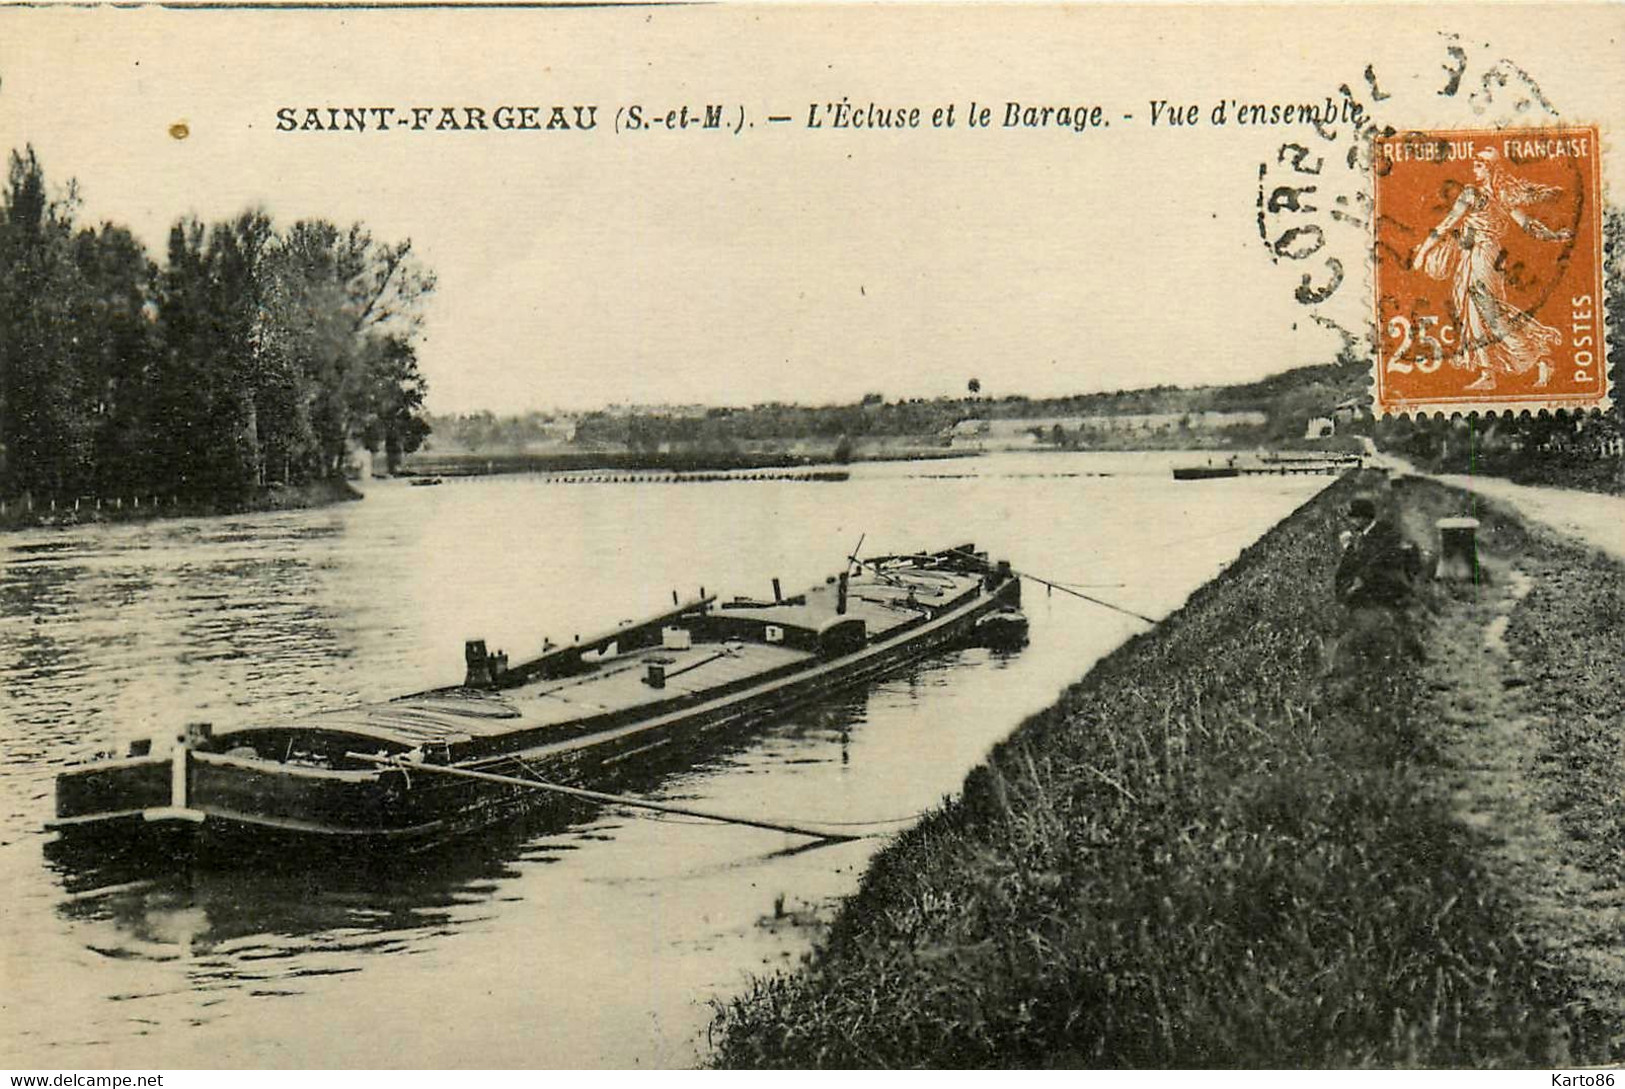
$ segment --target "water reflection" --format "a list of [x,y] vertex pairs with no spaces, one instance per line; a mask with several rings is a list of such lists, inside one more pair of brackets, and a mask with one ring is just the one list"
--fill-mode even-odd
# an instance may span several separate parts
[[[420,854],[328,860],[299,857],[257,859],[253,868],[197,868],[180,858],[110,856],[98,847],[70,854],[62,843],[47,843],[44,856],[65,893],[55,909],[62,921],[97,931],[86,946],[103,957],[170,961],[210,954],[209,978],[217,982],[237,977],[231,964],[274,957],[294,961],[287,970],[295,976],[360,970],[324,964],[336,955],[409,949],[414,939],[450,937],[457,928],[489,919],[474,906],[522,900],[511,887],[525,867],[551,864],[586,845],[612,843],[627,824],[647,819],[673,826],[716,827],[712,821],[545,798],[542,806],[486,833]],[[789,776],[853,766],[855,739],[870,725],[870,703],[893,710],[916,700],[920,691],[943,687],[972,655],[995,667],[1008,664],[1012,652],[960,651],[918,663],[866,690],[846,693],[758,727],[711,736],[705,748],[677,763],[632,765],[602,787],[670,803],[705,803],[717,777],[734,777],[749,790],[751,777],[776,776],[772,791],[781,798],[791,791]],[[808,839],[718,863],[725,870],[818,849],[823,841]],[[828,822],[879,829],[912,821],[916,812],[878,819]],[[241,973],[250,983],[264,980],[262,970]],[[859,760],[881,756],[858,744]],[[638,880],[668,880],[665,874]]]
[[[1089,457],[985,460],[953,467],[952,479],[923,479],[920,466],[861,466],[847,484],[622,485],[556,488],[522,477],[425,489],[379,486],[364,503],[321,511],[0,536],[0,875],[17,894],[0,927],[6,957],[7,1020],[0,1032],[0,1062],[11,1065],[292,1066],[522,1066],[679,1065],[695,1060],[710,997],[731,994],[751,973],[794,961],[884,838],[821,847],[784,833],[604,810],[549,811],[425,858],[360,860],[345,868],[172,872],[55,857],[42,833],[56,768],[184,720],[232,723],[392,695],[458,679],[462,638],[480,635],[518,655],[668,602],[671,588],[729,576],[726,592],[810,584],[836,566],[859,534],[898,551],[975,538],[1032,570],[1077,582],[1121,581],[1120,604],[1154,614],[1168,610],[1320,482],[1269,479],[1227,491],[1217,507],[1155,466]],[[1029,586],[1030,646],[1018,654],[960,651],[733,739],[677,767],[630,769],[612,788],[765,818],[841,825],[883,838],[953,791],[989,746],[1140,625]],[[437,1031],[379,1036],[372,1010]]]

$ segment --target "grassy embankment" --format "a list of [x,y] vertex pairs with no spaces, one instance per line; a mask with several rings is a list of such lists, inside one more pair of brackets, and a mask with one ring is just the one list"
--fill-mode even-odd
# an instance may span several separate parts
[[140,521],[158,518],[214,516],[259,511],[302,509],[361,499],[363,495],[343,480],[326,480],[304,485],[264,489],[244,500],[230,501],[161,497],[119,502],[87,500],[57,502],[54,507],[46,503],[37,503],[31,507],[15,500],[9,501],[0,513],[0,530],[47,526],[68,526],[99,523]]
[[[798,971],[764,980],[717,1014],[715,1063],[724,1066],[1186,1066],[1190,1067],[1537,1066],[1617,1060],[1625,964],[1615,956],[1625,875],[1625,695],[1616,683],[1625,649],[1625,574],[1618,565],[1492,509],[1480,510],[1481,585],[1427,584],[1409,615],[1373,638],[1352,635],[1330,592],[1341,511],[1359,483],[1344,479],[1282,523],[1159,628],[1126,644],[1000,746],[955,800],[880,854],[815,955]],[[1468,496],[1414,480],[1390,493],[1405,530],[1426,541],[1435,518],[1465,512]]]

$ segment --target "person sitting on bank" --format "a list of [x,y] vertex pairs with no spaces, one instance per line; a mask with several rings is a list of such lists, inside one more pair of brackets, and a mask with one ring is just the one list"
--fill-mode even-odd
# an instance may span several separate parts
[[1334,595],[1343,608],[1325,652],[1328,671],[1356,684],[1347,694],[1357,702],[1361,686],[1369,684],[1374,676],[1384,675],[1401,660],[1425,661],[1426,653],[1406,616],[1413,594],[1413,581],[1420,569],[1420,554],[1405,539],[1391,520],[1379,517],[1377,503],[1368,497],[1354,498],[1346,512],[1348,527],[1340,535],[1343,552],[1334,577]]
[[1334,593],[1340,603],[1353,609],[1376,607],[1393,609],[1402,606],[1410,599],[1420,560],[1414,547],[1406,542],[1392,521],[1379,517],[1376,503],[1368,497],[1358,497],[1350,503],[1347,513],[1350,528],[1342,534],[1344,552],[1334,578]]

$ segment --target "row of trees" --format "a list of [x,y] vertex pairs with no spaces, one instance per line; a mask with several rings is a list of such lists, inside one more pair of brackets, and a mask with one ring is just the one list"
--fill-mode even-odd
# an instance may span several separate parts
[[736,443],[781,440],[934,436],[943,432],[961,419],[977,416],[975,409],[961,401],[944,400],[819,406],[815,407],[775,403],[740,409],[711,409],[702,415],[649,413],[616,414],[603,412],[587,413],[577,420],[576,441],[586,444],[623,444],[634,450],[657,450],[664,446],[677,445],[711,449],[727,448]]
[[315,219],[280,230],[263,210],[208,225],[189,217],[173,225],[161,266],[127,228],[116,224],[80,225],[77,187],[52,194],[33,148],[11,155],[7,186],[0,198],[0,494],[45,496],[159,494],[222,502],[239,501],[269,484],[301,484],[339,474],[351,442],[385,454],[392,466],[428,434],[420,410],[426,390],[415,356],[422,300],[433,290],[433,277],[411,256],[410,243],[380,244],[359,224],[346,229]]
[[1264,411],[1272,422],[1271,437],[1299,438],[1309,417],[1327,414],[1333,405],[1363,388],[1370,368],[1358,361],[1298,369],[1237,396],[1225,387],[1180,388],[1165,386],[1150,389],[1049,398],[1031,398],[1015,395],[996,400],[943,398],[885,402],[880,394],[866,395],[858,404],[819,406],[769,404],[737,409],[712,409],[703,414],[587,413],[578,420],[577,438],[584,443],[626,444],[635,449],[659,449],[663,444],[716,445],[740,441],[941,436],[965,419],[1020,419],[1151,414],[1188,417],[1207,411]]

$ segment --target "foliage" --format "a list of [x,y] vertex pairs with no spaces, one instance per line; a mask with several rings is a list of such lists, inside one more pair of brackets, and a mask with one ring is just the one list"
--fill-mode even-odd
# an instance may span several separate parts
[[425,392],[414,349],[422,301],[433,289],[433,279],[412,257],[409,243],[379,244],[360,224],[344,230],[322,220],[302,221],[282,231],[259,209],[210,225],[188,217],[173,224],[161,267],[126,228],[108,222],[94,228],[75,224],[76,189],[53,200],[35,151],[13,152],[0,209],[0,494],[60,497],[139,494],[239,502],[271,483],[295,485],[340,474],[349,443],[384,451],[392,466],[423,441],[428,427],[420,412]]

